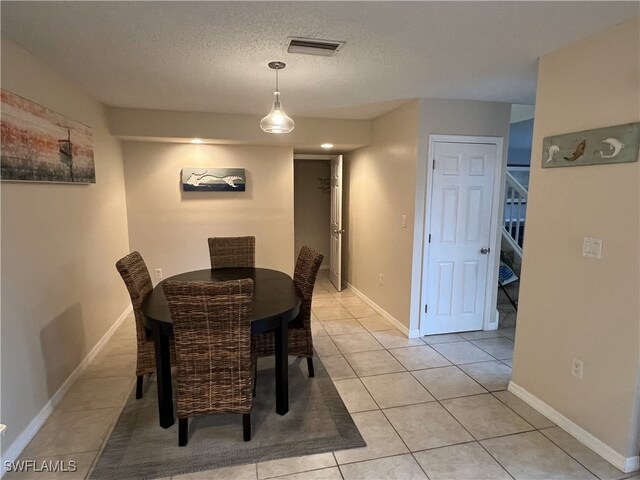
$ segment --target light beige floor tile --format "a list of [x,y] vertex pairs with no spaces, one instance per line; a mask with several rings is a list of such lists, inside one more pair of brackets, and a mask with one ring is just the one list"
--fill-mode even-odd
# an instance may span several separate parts
[[357,296],[346,296],[338,299],[338,300],[342,306],[346,307],[357,306],[355,307],[363,306],[367,306],[367,304]]
[[476,340],[490,338],[494,338],[502,336],[499,330],[484,331],[479,331],[463,332],[459,334],[459,335],[466,340]]
[[454,364],[461,364],[496,360],[494,358],[479,348],[469,342],[464,341],[464,342],[437,344],[431,345],[434,349],[445,357]]
[[504,359],[511,359],[513,356],[514,342],[507,338],[502,337],[498,338],[490,338],[472,341],[472,343],[491,355],[496,358],[501,360]]
[[273,477],[274,479],[281,480],[342,480],[342,476],[338,467],[332,467],[328,468],[306,472],[299,473],[277,477]]
[[256,480],[256,464],[248,464],[244,465],[234,466],[200,472],[196,472],[174,476],[171,478],[174,480]]
[[327,333],[332,336],[337,335],[351,334],[358,333],[365,333],[367,332],[361,324],[354,319],[352,320],[338,320],[334,321],[326,322],[324,327]]
[[555,424],[540,413],[510,392],[505,390],[503,391],[498,391],[493,393],[493,395],[523,418],[537,429],[549,428],[555,426]]
[[322,469],[336,466],[336,462],[332,452],[281,459],[257,463],[258,479],[264,479],[279,476]]
[[314,300],[319,299],[330,298],[334,298],[331,292],[325,289],[320,288],[319,290],[314,289],[312,296]]
[[436,368],[411,372],[414,376],[436,399],[440,400],[477,394],[486,393],[485,389],[455,366]]
[[476,442],[450,446],[414,453],[416,459],[431,480],[511,480],[511,476]]
[[339,292],[335,291],[335,290],[331,292],[335,298],[342,298],[347,297],[356,296],[352,289],[348,289],[350,288],[346,288]]
[[[54,465],[60,461],[59,468],[67,471],[52,472],[48,471],[44,472],[40,471],[21,471],[23,472],[10,471],[3,476],[3,480],[81,480],[85,478],[90,470],[97,456],[98,450],[93,452],[75,453],[63,455],[48,456],[43,458],[26,457],[22,454],[19,459],[21,461],[35,461],[39,469],[43,470],[43,461],[50,465]],[[3,472],[7,471],[6,465],[2,465]],[[13,464],[12,468],[18,466]]]
[[403,366],[409,370],[416,370],[446,366],[451,365],[449,361],[430,347],[426,345],[416,346],[393,349],[389,350],[391,354],[403,364]]
[[423,345],[423,342],[418,338],[409,338],[403,333],[394,328],[390,330],[373,332],[372,333],[379,342],[386,348],[396,348]]
[[341,307],[318,307],[314,309],[314,313],[319,321],[324,322],[333,320],[348,319],[353,319],[353,317],[346,308],[339,306]]
[[383,411],[393,426],[400,435],[411,451],[416,451],[471,441],[473,437],[437,402],[430,402],[421,404],[392,408]]
[[429,335],[421,337],[424,342],[430,345],[445,343],[459,342],[465,339],[459,334],[440,334],[438,335]]
[[480,442],[499,463],[517,480],[547,480],[596,479],[586,469],[537,431],[485,440]]
[[379,408],[378,406],[370,394],[364,386],[360,379],[356,378],[348,379],[334,381],[334,384],[340,395],[347,409],[351,413],[357,413],[357,412],[374,410]]
[[367,377],[362,377],[361,380],[380,408],[384,408],[436,401],[419,382],[409,372],[403,372]]
[[120,354],[118,355],[99,355],[92,361],[85,372],[81,377],[92,378],[117,377],[124,377],[135,378],[136,354]]
[[602,480],[617,480],[625,478],[630,475],[619,470],[558,426],[553,428],[546,428],[540,432],[599,478]]
[[344,480],[363,480],[378,479],[401,480],[428,480],[426,476],[418,464],[410,454],[383,458],[356,463],[344,465],[340,467]]
[[343,356],[339,354],[322,358],[322,362],[329,375],[333,381],[342,380],[340,379],[356,378],[357,375]]
[[324,327],[322,325],[319,321],[313,321],[312,319],[311,324],[312,338],[323,336],[327,336],[328,334]]
[[324,297],[315,298],[315,292],[312,302],[312,310],[314,311],[320,308],[339,308],[343,307],[339,301],[331,295]]
[[460,365],[461,369],[488,390],[493,391],[505,390],[508,386],[512,373],[511,368],[498,361],[492,361],[472,364]]
[[101,355],[130,354],[136,354],[137,350],[137,346],[135,334],[123,336],[125,335],[112,336],[110,340],[106,344],[101,351]]
[[120,408],[104,408],[106,409],[70,411],[55,410],[22,453],[23,458],[46,458],[52,456],[80,452],[87,452],[99,450],[111,426],[115,422],[120,411]]
[[73,384],[60,403],[57,407],[58,410],[82,410],[112,407],[122,407],[132,390],[135,382],[135,377],[132,376],[128,377],[80,378]]
[[345,357],[358,376],[362,377],[389,373],[393,373],[405,371],[404,367],[386,350],[379,350],[375,351],[346,354]]
[[334,454],[339,464],[351,463],[388,456],[406,453],[409,451],[385,416],[379,409],[375,411],[356,413],[352,415],[353,419],[363,438],[367,445],[366,447],[336,451]]
[[390,330],[394,328],[390,322],[379,315],[374,315],[369,317],[359,318],[356,320],[365,328],[369,331],[373,332],[375,331]]
[[479,395],[443,400],[442,405],[477,439],[484,439],[504,435],[508,435],[534,429],[533,427],[490,394]]
[[354,333],[346,335],[341,335],[333,336],[332,338],[337,347],[343,354],[350,353],[363,352],[377,350],[382,350],[383,348],[370,333],[366,332],[362,333]]
[[[356,318],[369,317],[376,314],[376,311],[369,306],[365,304],[366,305],[346,305],[345,308]],[[348,298],[353,298],[351,297],[345,297]]]
[[330,336],[319,336],[321,337],[314,338],[313,341],[314,348],[320,356],[324,358],[332,355],[336,355],[341,354],[337,347],[334,343]]

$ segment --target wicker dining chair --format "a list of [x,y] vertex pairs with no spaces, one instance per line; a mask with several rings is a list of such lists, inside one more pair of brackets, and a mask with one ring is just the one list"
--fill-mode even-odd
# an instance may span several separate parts
[[[310,247],[305,245],[301,249],[298,256],[294,272],[294,283],[301,297],[301,304],[298,316],[289,323],[288,334],[288,354],[307,358],[309,377],[314,377],[313,356],[313,344],[311,328],[311,308],[313,291],[318,272],[324,256]],[[254,335],[254,348],[258,357],[275,355],[275,333],[272,331]]]
[[177,360],[177,414],[179,421],[179,447],[188,444],[188,423],[189,417],[212,413],[240,413],[243,417],[243,441],[251,440],[251,413],[254,381],[255,357],[252,350],[250,313],[253,290],[253,279],[243,279],[215,283],[196,281],[187,282],[167,281],[163,286],[172,318]]
[[[156,373],[155,345],[150,331],[145,327],[143,322],[144,316],[141,310],[141,304],[153,288],[148,269],[141,255],[137,250],[116,261],[116,267],[126,285],[132,304],[136,328],[137,350],[136,373],[137,378],[136,389],[136,400],[142,397],[144,375]],[[172,341],[171,348],[171,358],[175,358],[175,352]]]
[[255,236],[246,236],[244,237],[218,237],[208,238],[208,242],[211,262],[211,268],[238,267],[255,267]]

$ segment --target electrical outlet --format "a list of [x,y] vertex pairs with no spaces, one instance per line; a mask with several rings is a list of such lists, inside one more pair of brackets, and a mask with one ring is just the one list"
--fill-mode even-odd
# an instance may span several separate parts
[[406,228],[407,226],[407,217],[406,215],[402,215],[401,220],[401,224],[402,228]]
[[380,273],[378,277],[378,279],[379,285],[383,285],[383,274]]
[[163,277],[163,273],[161,268],[157,268],[159,269],[155,269],[155,278],[158,279],[162,279]]
[[584,362],[574,357],[572,358],[571,369],[571,373],[572,375],[580,380],[582,380],[583,376]]

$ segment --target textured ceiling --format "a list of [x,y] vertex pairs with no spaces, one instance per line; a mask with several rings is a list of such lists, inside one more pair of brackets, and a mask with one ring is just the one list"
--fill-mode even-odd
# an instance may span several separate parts
[[[269,112],[275,75],[266,65],[271,60],[284,60],[288,67],[279,75],[284,107],[291,116],[350,118],[373,118],[409,98],[422,97],[473,99],[526,104],[534,103],[537,57],[640,14],[639,2],[222,2],[1,2],[2,32],[106,104],[123,107],[257,114]],[[285,53],[283,46],[288,35],[347,41],[336,57],[312,57]]]

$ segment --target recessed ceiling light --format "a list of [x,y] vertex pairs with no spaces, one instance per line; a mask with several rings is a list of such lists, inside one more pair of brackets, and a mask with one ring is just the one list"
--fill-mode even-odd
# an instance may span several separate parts
[[190,143],[195,144],[203,144],[204,142],[203,140],[198,138],[195,138],[191,140]]
[[334,147],[334,145],[330,143],[323,143],[322,145],[321,143],[321,148],[326,149],[330,149]]

